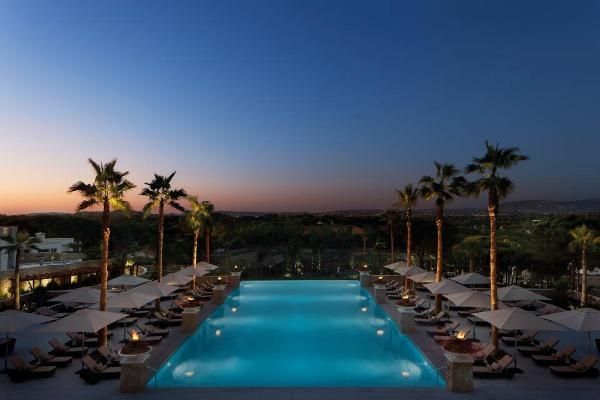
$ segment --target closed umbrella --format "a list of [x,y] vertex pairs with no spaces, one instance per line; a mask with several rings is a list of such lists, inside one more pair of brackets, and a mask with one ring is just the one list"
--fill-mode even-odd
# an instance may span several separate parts
[[600,331],[600,311],[588,308],[581,308],[573,310],[555,313],[542,316],[540,317],[542,318],[556,323],[579,332],[587,332],[588,340],[588,352],[591,352],[591,341],[590,332],[595,331]]
[[534,301],[538,300],[542,301],[546,300],[547,301],[551,299],[519,286],[513,286],[502,287],[497,290],[498,294],[498,299],[504,302],[529,301]]
[[489,278],[478,273],[467,273],[449,279],[452,280],[463,285],[488,285],[490,282]]
[[[85,333],[95,333],[112,323],[127,317],[127,314],[87,309],[81,309],[61,319],[51,323],[37,330],[37,331],[46,333],[51,332],[59,332],[63,333],[68,332],[81,332],[83,337],[82,343],[85,343]],[[82,369],[83,367],[83,360],[82,362]]]
[[439,294],[444,295],[458,293],[462,292],[469,291],[467,288],[451,280],[444,280],[440,282],[429,283],[422,285],[427,289],[433,294]]
[[[95,288],[87,287],[83,287],[76,289],[72,290],[62,295],[60,295],[49,300],[53,302],[69,303],[86,304],[92,304],[96,303],[100,301],[100,290]],[[107,298],[113,295],[111,292],[107,293]]]
[[7,349],[5,355],[5,372],[7,368],[8,346],[9,334],[24,330],[36,325],[56,320],[54,318],[37,314],[13,310],[7,310],[0,313],[0,332],[6,333],[7,345]]
[[[477,317],[502,330],[542,330],[551,331],[564,330],[561,326],[541,318],[532,313],[517,307],[510,307],[505,309],[488,311],[473,314]],[[518,341],[515,339],[514,354],[515,369],[517,365],[517,347]]]
[[144,278],[126,274],[122,274],[124,275],[119,276],[108,281],[108,286],[115,286],[120,287],[125,286],[129,287],[130,286],[138,286],[145,283],[151,280]]

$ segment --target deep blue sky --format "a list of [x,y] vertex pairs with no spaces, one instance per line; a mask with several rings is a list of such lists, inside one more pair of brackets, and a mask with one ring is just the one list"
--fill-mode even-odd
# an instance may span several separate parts
[[78,199],[63,192],[75,180],[91,178],[86,157],[105,161],[115,156],[139,186],[155,172],[178,171],[175,183],[214,202],[218,209],[293,210],[387,207],[395,201],[393,189],[433,172],[433,159],[463,166],[482,152],[484,139],[521,148],[532,160],[510,172],[518,187],[511,199],[582,199],[600,196],[600,1],[285,1],[42,1],[4,0],[0,2],[0,130],[3,141],[3,164],[20,168],[0,170],[3,195],[0,199],[0,212],[71,209]]

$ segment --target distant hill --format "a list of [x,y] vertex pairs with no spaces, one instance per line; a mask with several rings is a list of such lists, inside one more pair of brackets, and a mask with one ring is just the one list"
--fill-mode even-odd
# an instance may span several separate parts
[[501,204],[501,212],[505,213],[520,214],[566,214],[595,213],[600,212],[600,199],[590,199],[586,200],[564,201],[537,200],[508,202]]

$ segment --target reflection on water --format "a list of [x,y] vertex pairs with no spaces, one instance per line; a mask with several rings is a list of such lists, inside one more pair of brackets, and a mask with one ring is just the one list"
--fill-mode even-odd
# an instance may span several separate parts
[[431,366],[408,338],[401,334],[388,316],[375,305],[368,294],[354,281],[322,281],[258,282],[245,283],[217,309],[160,369],[155,379],[149,382],[160,387],[397,387],[431,387],[442,384]]

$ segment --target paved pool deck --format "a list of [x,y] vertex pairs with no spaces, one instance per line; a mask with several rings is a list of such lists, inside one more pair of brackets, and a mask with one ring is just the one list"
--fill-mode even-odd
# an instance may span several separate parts
[[[452,393],[444,389],[363,389],[359,388],[341,389],[306,388],[246,389],[150,389],[138,394],[122,394],[118,392],[119,380],[102,381],[94,385],[87,385],[75,373],[80,366],[78,358],[68,368],[60,368],[52,378],[33,380],[17,384],[10,382],[5,374],[0,375],[0,400],[123,400],[127,399],[154,400],[174,399],[179,400],[303,400],[365,400],[369,399],[396,400],[472,399],[477,400],[575,400],[600,399],[600,378],[569,380],[554,377],[547,368],[537,366],[528,358],[518,356],[518,365],[525,371],[510,380],[475,380],[475,392],[464,394]],[[151,367],[157,368],[190,336],[181,332],[175,326],[161,344],[155,347],[149,361]],[[436,367],[445,365],[445,358],[439,346],[426,334],[427,326],[417,326],[417,332],[408,335]],[[27,350],[36,345],[48,350],[46,342],[50,336],[37,333],[19,334],[15,353],[27,360],[32,359]],[[393,304],[389,302],[380,306],[396,321],[398,314]],[[217,306],[207,303],[201,313],[201,320],[206,319]],[[476,335],[483,340],[489,337],[489,328],[477,327]],[[116,343],[123,334],[122,329],[116,328],[112,340]],[[566,336],[560,341],[566,343],[574,337]],[[462,323],[470,327],[469,323],[459,318]],[[227,295],[232,292],[228,288]],[[509,347],[504,350],[511,352]]]

